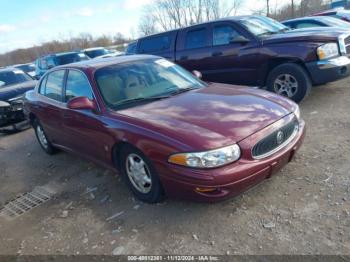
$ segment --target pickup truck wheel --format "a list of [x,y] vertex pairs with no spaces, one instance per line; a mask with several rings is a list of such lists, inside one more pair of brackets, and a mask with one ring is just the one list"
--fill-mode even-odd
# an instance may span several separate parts
[[120,170],[124,179],[125,179],[128,186],[137,198],[145,202],[152,203],[156,203],[162,200],[164,195],[162,186],[158,176],[154,167],[152,163],[142,152],[135,148],[131,146],[125,146],[122,150],[120,157]]
[[38,120],[34,120],[33,125],[37,139],[39,143],[42,148],[47,154],[51,155],[57,152],[57,150],[51,143],[47,138],[47,137],[42,126]]
[[278,66],[271,71],[268,77],[267,82],[267,90],[276,93],[280,95],[285,96],[298,103],[302,101],[310,93],[312,85],[310,78],[302,67],[296,64],[287,63]]

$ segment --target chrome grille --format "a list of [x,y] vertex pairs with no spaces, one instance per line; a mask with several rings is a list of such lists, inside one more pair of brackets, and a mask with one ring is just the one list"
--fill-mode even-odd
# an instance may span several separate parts
[[[340,46],[340,50],[342,54],[350,54],[350,35],[342,35],[339,39],[340,43],[339,41]],[[343,45],[342,43],[343,41]]]
[[299,125],[298,121],[297,120],[293,120],[281,128],[275,131],[266,137],[261,140],[254,146],[252,150],[252,154],[253,158],[260,159],[268,156],[271,155],[281,149],[285,146],[294,138],[297,133]]

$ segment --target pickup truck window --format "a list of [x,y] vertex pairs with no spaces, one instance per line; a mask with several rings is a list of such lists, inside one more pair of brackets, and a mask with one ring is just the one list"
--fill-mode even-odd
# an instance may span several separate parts
[[213,45],[215,46],[220,45],[224,45],[228,44],[234,39],[238,36],[240,35],[232,26],[226,25],[218,25],[220,26],[215,26],[213,32]]
[[191,49],[205,47],[206,45],[206,28],[201,28],[203,29],[198,29],[190,31],[187,32],[185,40],[185,49]]
[[170,35],[160,35],[162,36],[151,37],[153,38],[148,38],[140,40],[140,51],[143,53],[154,52],[168,50],[170,47],[171,43],[171,39]]

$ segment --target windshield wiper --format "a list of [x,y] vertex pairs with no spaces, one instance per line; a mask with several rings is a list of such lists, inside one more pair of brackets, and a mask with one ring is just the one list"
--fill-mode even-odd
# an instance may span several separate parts
[[124,105],[126,104],[142,101],[152,101],[164,99],[170,97],[168,96],[154,96],[152,97],[140,97],[128,99],[122,101],[113,105],[114,106]]
[[183,93],[194,89],[197,89],[192,87],[188,87],[186,88],[182,88],[175,91],[169,93],[169,96],[171,96]]

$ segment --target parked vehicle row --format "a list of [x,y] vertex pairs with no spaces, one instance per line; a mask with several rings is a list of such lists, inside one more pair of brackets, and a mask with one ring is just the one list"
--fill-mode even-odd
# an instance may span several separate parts
[[333,27],[337,28],[334,30],[340,30],[338,29],[342,28],[346,30],[350,30],[350,23],[333,17],[323,16],[311,16],[309,17],[305,17],[287,20],[282,22],[284,25],[292,29],[310,28],[315,27]]
[[52,54],[38,58],[35,63],[36,63],[36,75],[40,77],[48,70],[57,66],[87,60],[90,58],[83,52],[78,51],[80,52],[68,52]]
[[314,16],[327,16],[331,17],[338,18],[347,22],[350,22],[350,11],[342,8],[336,8],[338,9],[334,9],[328,10],[314,14]]
[[349,75],[350,63],[349,55],[350,31],[342,30],[309,28],[297,30],[292,30],[280,23],[269,18],[258,16],[239,16],[205,23],[145,37],[138,40],[135,49],[135,53],[142,54],[152,54],[161,56],[179,64],[189,70],[199,70],[203,75],[203,79],[207,81],[234,84],[257,86],[287,97],[299,103],[309,93],[312,86],[322,84],[340,79]]

